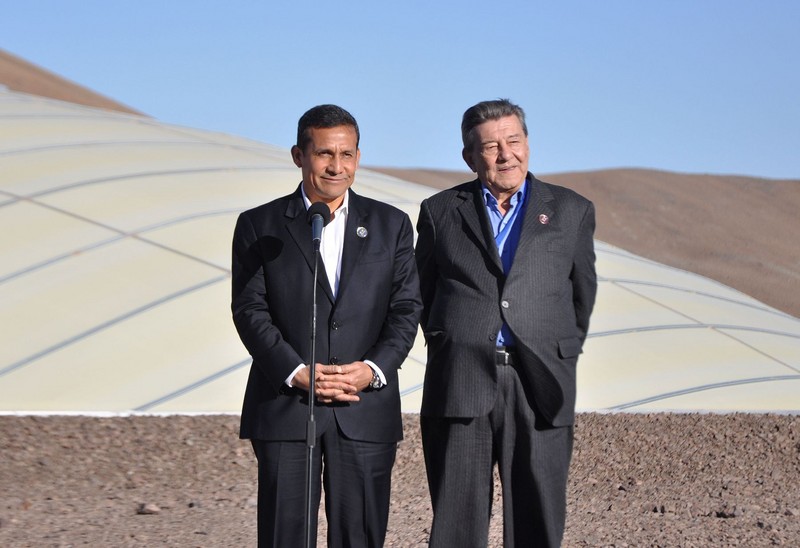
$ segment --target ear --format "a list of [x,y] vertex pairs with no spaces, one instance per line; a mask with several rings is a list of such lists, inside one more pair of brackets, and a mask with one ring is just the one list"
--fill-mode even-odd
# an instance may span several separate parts
[[473,162],[471,153],[466,147],[462,149],[462,157],[472,172],[477,173],[474,162]]
[[294,164],[298,167],[302,167],[302,158],[303,152],[297,145],[293,145],[291,149],[291,154]]

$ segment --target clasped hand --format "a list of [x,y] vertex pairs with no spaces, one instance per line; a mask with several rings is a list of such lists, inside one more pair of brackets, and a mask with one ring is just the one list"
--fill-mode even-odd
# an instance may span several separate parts
[[[318,400],[324,403],[341,402],[357,402],[361,399],[357,394],[367,387],[372,379],[372,370],[369,365],[362,361],[358,361],[347,364],[335,365],[317,363],[316,368],[315,394]],[[292,381],[293,386],[309,391],[310,386],[310,368],[307,367],[299,370]]]

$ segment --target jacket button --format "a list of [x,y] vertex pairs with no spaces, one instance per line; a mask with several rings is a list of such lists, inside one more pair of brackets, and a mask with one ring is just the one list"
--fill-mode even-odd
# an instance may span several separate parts
[[334,365],[338,364],[339,360],[337,357],[332,357],[330,360],[330,364]]
[[501,306],[506,309],[507,309],[510,307],[510,303],[506,300],[504,300],[501,302]]
[[334,321],[333,321],[331,326],[333,330],[336,330],[340,327],[339,326],[338,322]]

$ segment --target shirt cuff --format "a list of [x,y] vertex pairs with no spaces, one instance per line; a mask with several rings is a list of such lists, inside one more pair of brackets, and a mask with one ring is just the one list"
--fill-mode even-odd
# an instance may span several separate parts
[[299,371],[300,370],[307,366],[304,364],[299,364],[293,371],[286,379],[284,383],[290,387],[292,387],[292,383],[293,379]]
[[375,363],[370,360],[364,360],[370,367],[378,376],[383,385],[386,385],[387,383],[386,379],[382,371]]

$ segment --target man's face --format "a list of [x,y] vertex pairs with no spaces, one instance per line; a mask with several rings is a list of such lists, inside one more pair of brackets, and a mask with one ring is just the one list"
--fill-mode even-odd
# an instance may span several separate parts
[[304,191],[312,203],[320,201],[327,203],[333,211],[342,203],[344,194],[353,183],[360,157],[355,129],[350,126],[339,126],[331,128],[311,128],[308,132],[310,140],[303,151],[295,145],[291,152],[294,163],[301,168]]
[[462,153],[464,160],[470,168],[488,188],[495,197],[512,194],[520,188],[528,172],[529,150],[528,139],[517,116],[511,115],[495,120],[489,120],[475,127],[472,131],[473,142],[469,149],[465,148]]

